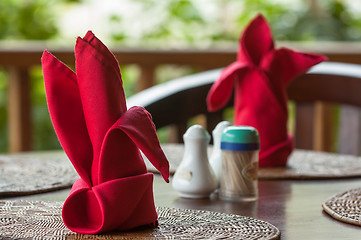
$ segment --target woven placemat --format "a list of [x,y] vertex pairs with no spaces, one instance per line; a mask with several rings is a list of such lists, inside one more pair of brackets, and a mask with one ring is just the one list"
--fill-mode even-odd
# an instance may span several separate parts
[[100,235],[87,235],[77,234],[72,232],[66,228],[62,221],[61,214],[62,203],[58,202],[26,201],[0,201],[0,239],[7,239],[253,239],[279,239],[280,235],[280,231],[270,223],[252,218],[243,216],[199,210],[179,209],[159,207],[157,209],[159,217],[159,227],[154,229],[144,228],[122,233],[116,233]]
[[[20,154],[6,154],[0,155],[0,197],[17,196],[52,191],[71,187],[78,176],[71,163],[63,151],[51,151],[47,152],[35,152]],[[343,155],[321,152],[295,150],[290,157],[287,167],[281,168],[263,168],[259,169],[259,179],[319,179],[342,178],[361,177],[361,158],[349,155]],[[183,158],[184,148],[183,144],[164,144],[162,147],[170,163],[170,170],[173,174]],[[147,165],[148,170],[152,172],[158,172],[149,161],[145,161]],[[208,147],[209,156],[211,156],[212,148]]]
[[333,196],[327,200],[322,204],[323,209],[332,217],[338,220],[346,223],[350,223],[356,225],[361,226],[361,188],[356,188],[337,194]]
[[294,150],[290,156],[286,167],[278,168],[259,168],[259,178],[262,179],[327,179],[350,178],[361,177],[361,157],[349,155],[343,155],[332,153],[301,150]]
[[[276,179],[323,179],[344,178],[361,177],[361,157],[349,155],[342,155],[331,153],[302,150],[294,150],[290,156],[286,167],[272,168],[260,168],[258,174],[259,179],[263,180]],[[182,160],[184,150],[184,146],[181,144],[164,144],[162,147],[170,163],[170,170],[173,174]],[[147,160],[146,162],[148,170],[154,172],[158,172]],[[208,156],[211,156],[212,152],[212,148],[208,147]]]
[[52,191],[71,187],[74,181],[79,177],[74,168],[66,156],[62,151],[53,151],[51,152],[44,152],[17,154],[8,154],[0,155],[0,197],[4,197],[31,194]]

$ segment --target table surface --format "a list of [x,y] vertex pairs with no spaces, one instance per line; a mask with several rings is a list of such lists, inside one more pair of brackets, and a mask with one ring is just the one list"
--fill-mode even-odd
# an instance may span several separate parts
[[[154,186],[154,193],[155,201],[157,206],[194,209],[207,210],[235,214],[252,217],[266,221],[276,226],[281,232],[281,239],[292,239],[290,240],[305,239],[361,239],[361,227],[343,223],[332,218],[322,210],[321,206],[324,201],[335,194],[348,190],[348,189],[361,187],[361,178],[356,179],[330,180],[283,180],[259,181],[259,197],[257,201],[253,202],[231,202],[220,200],[215,195],[208,199],[190,199],[180,198],[175,190],[173,190],[172,185],[165,183],[159,175],[155,175]],[[64,201],[69,193],[70,189],[67,189],[58,191],[33,195],[11,198],[6,198],[6,200],[14,200],[18,199],[29,200],[58,201]]]

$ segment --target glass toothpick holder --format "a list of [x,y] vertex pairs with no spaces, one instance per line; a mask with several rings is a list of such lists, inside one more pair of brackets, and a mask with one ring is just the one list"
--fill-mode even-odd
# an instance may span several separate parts
[[224,200],[239,201],[253,201],[257,199],[258,195],[258,164],[259,142],[259,134],[255,128],[247,126],[232,126],[225,129],[222,134],[221,140],[222,162],[222,170],[220,182],[220,198]]

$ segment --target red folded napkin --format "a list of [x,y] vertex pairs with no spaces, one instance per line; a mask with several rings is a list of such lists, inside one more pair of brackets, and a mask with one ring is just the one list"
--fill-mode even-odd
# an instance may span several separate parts
[[260,137],[260,145],[259,166],[266,167],[285,166],[289,155],[293,149],[293,139],[287,132],[287,124],[288,116],[286,88],[288,84],[293,78],[302,73],[312,66],[327,59],[323,56],[319,55],[296,52],[286,48],[275,49],[270,28],[267,22],[262,15],[257,15],[245,29],[239,41],[239,48],[237,60],[223,70],[218,80],[214,83],[209,92],[207,98],[208,111],[214,111],[220,109],[226,104],[232,95],[233,87],[235,92],[234,104],[235,108],[234,121],[234,125],[247,125],[255,127],[259,131]]
[[71,230],[79,233],[94,234],[114,230],[125,230],[144,225],[157,225],[157,215],[154,204],[153,193],[153,174],[147,172],[146,166],[140,154],[140,149],[161,173],[164,179],[168,182],[169,172],[169,164],[160,146],[150,114],[143,107],[133,107],[127,110],[121,76],[118,62],[106,46],[89,31],[84,38],[78,38],[75,48],[76,66],[76,74],[48,52],[44,51],[42,58],[42,63],[46,93],[49,111],[53,125],[61,145],[74,166],[80,177],[74,184],[69,196],[63,206],[62,214],[65,225]]

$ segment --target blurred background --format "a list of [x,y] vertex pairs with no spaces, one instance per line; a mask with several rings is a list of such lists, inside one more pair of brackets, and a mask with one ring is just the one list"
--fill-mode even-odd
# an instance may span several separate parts
[[[0,0],[0,47],[7,46],[12,42],[23,42],[28,43],[45,41],[61,47],[74,47],[76,36],[84,36],[87,30],[92,30],[107,46],[128,49],[151,49],[155,50],[174,49],[236,49],[239,36],[247,22],[258,13],[262,13],[266,17],[270,24],[276,41],[361,41],[361,1],[342,0],[185,0],[27,0]],[[60,147],[52,127],[47,110],[41,67],[37,65],[30,69],[31,85],[32,123],[33,150],[55,149]],[[5,68],[0,66],[0,152],[8,152],[8,126],[7,122],[8,114],[8,73]],[[191,67],[161,66],[156,69],[157,73],[156,84],[197,71]],[[138,70],[134,65],[121,66],[126,95],[130,96],[135,93]]]

